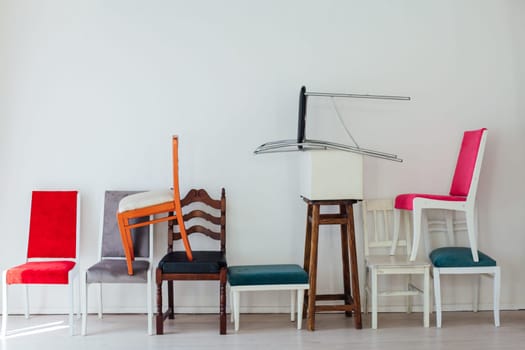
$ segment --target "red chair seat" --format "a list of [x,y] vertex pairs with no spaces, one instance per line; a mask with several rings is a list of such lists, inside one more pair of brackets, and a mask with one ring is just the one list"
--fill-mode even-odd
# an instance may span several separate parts
[[69,271],[75,267],[75,262],[69,261],[56,261],[42,262],[30,262],[11,268],[7,271],[7,284],[69,284],[68,275]]
[[402,194],[397,196],[395,200],[395,208],[398,209],[409,210],[413,210],[413,202],[415,198],[422,198],[439,200],[446,201],[466,201],[467,197],[459,196],[444,195],[426,194],[408,193],[410,194]]

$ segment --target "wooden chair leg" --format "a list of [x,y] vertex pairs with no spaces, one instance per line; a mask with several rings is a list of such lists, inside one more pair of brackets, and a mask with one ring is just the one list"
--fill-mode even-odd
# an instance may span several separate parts
[[163,334],[163,327],[164,317],[162,309],[162,283],[161,274],[162,274],[160,269],[157,269],[156,271],[157,301],[156,327],[156,334],[159,335]]
[[309,277],[308,305],[307,312],[307,328],[310,332],[315,330],[316,293],[317,293],[316,285],[317,281],[316,275],[317,275],[318,247],[319,231],[320,205],[313,205],[312,212],[312,227],[310,247]]
[[[310,219],[312,215],[312,206],[308,205],[307,209],[306,228],[304,251],[304,262],[303,267],[305,271],[309,274],[310,261],[311,245],[311,237],[312,227]],[[302,311],[303,318],[306,318],[308,309],[309,300],[308,289],[305,289],[303,293],[304,293],[303,302],[303,313]]]
[[[348,226],[345,224],[340,226],[341,241],[342,255],[343,279],[344,301],[345,305],[349,305],[352,304],[351,286],[350,277],[349,249],[348,244]],[[345,205],[340,205],[340,213],[343,215],[350,215]],[[352,317],[352,311],[346,311],[345,314],[348,317]]]
[[173,319],[175,318],[174,311],[174,281],[170,280],[168,282],[167,280],[168,292],[168,317],[169,319]]
[[361,307],[358,272],[357,255],[355,236],[353,210],[352,205],[346,205],[348,236],[348,241],[350,253],[350,266],[352,271],[351,274],[351,285],[353,300],[354,319],[355,329],[361,329],[362,327]]
[[133,275],[133,271],[132,262],[134,259],[133,245],[131,237],[131,230],[127,227],[128,219],[124,213],[117,213],[117,220],[121,237],[122,242],[127,264],[128,272],[129,275]]
[[226,278],[227,280],[226,268],[222,268],[220,274],[220,301],[219,299],[220,305],[219,315],[220,321],[220,334],[222,335],[226,334],[226,328],[227,324],[226,319]]

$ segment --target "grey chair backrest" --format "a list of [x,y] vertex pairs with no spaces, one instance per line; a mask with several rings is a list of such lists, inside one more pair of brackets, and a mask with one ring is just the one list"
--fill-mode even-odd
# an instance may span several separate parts
[[[119,203],[121,199],[129,195],[144,191],[109,191],[108,189],[105,193],[102,229],[101,258],[124,258],[125,256],[123,249],[122,242],[116,216]],[[149,230],[149,226],[142,226],[132,230],[132,237],[135,257],[140,258],[149,258],[150,249]],[[144,221],[148,218],[139,218],[136,222]]]

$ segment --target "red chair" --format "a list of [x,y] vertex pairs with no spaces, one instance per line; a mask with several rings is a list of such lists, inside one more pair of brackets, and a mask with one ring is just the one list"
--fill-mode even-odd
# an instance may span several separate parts
[[465,130],[450,190],[448,195],[424,194],[414,193],[398,195],[395,200],[395,214],[394,218],[395,224],[394,236],[393,238],[396,243],[399,236],[401,217],[401,212],[413,211],[413,240],[412,251],[410,257],[410,262],[416,259],[421,233],[422,213],[423,209],[445,209],[465,212],[468,235],[473,261],[478,263],[477,236],[475,218],[475,202],[478,183],[487,135],[487,129],[483,128],[478,130],[466,131]]
[[32,195],[27,258],[26,263],[4,270],[2,275],[3,283],[3,310],[1,336],[6,336],[8,309],[8,287],[17,284],[24,285],[25,297],[25,317],[29,317],[28,285],[67,285],[69,289],[69,301],[70,305],[69,318],[70,334],[73,334],[73,283],[76,277],[79,283],[77,262],[79,249],[78,245],[79,231],[79,191],[33,191]]

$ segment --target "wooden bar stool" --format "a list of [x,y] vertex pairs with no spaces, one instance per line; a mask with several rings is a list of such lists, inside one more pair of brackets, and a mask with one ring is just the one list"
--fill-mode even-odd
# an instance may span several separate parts
[[[307,215],[304,260],[304,269],[309,275],[309,291],[305,292],[303,308],[303,315],[307,315],[307,329],[313,331],[315,327],[315,311],[344,311],[348,317],[354,315],[355,329],[362,329],[361,311],[356,250],[352,205],[358,200],[350,199],[324,200],[312,200],[302,197],[307,204]],[[319,229],[319,225],[341,225],[341,236],[344,294],[334,294],[316,295]],[[339,214],[320,214],[320,206],[339,206]],[[317,301],[325,301],[344,300],[344,305],[316,305]]]

